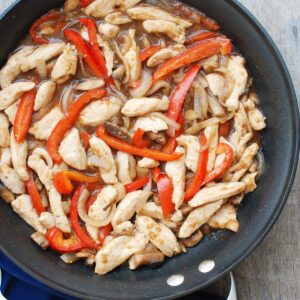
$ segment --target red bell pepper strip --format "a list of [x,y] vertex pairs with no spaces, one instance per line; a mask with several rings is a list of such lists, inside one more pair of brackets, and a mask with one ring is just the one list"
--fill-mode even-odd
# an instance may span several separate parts
[[102,140],[108,144],[111,148],[128,153],[133,155],[151,158],[155,160],[162,161],[173,161],[178,159],[184,154],[180,153],[176,153],[168,154],[160,151],[147,148],[140,148],[133,145],[127,143],[121,140],[110,135],[106,132],[104,127],[100,125],[97,129],[96,133],[97,137],[101,138]]
[[[207,166],[208,156],[209,152],[207,148],[206,150],[200,152],[199,159],[195,175],[192,181],[188,187],[187,187],[184,200],[187,202],[199,191],[205,179]],[[207,142],[206,138],[204,134],[202,134],[201,137],[201,147],[205,147],[205,146]]]
[[37,91],[35,87],[34,89],[25,93],[24,94],[21,99],[20,103],[17,110],[16,116],[14,122],[14,126],[13,131],[15,139],[17,143],[22,143],[25,139],[31,123],[36,95]]
[[83,57],[85,61],[96,76],[102,79],[105,79],[103,74],[94,58],[93,54],[88,44],[81,36],[78,32],[72,29],[66,29],[65,31],[64,29],[64,34],[69,41],[73,43],[76,47],[78,51]]
[[174,203],[172,201],[173,189],[174,191],[173,186],[171,179],[165,174],[161,174],[158,176],[157,185],[159,199],[163,212],[164,216],[167,217],[174,211],[175,207]]
[[212,38],[216,36],[216,33],[214,32],[207,31],[203,31],[199,33],[197,33],[192,35],[187,38],[185,43],[187,44],[191,44],[202,41],[207,39]]
[[84,107],[92,101],[101,98],[105,95],[106,91],[102,89],[94,89],[84,93],[75,101],[70,105],[67,112],[64,116],[58,123],[55,127],[50,136],[47,143],[47,148],[49,153],[51,157],[56,163],[60,163],[62,159],[58,152],[58,147],[66,132],[73,127],[78,118],[80,113]]
[[87,248],[92,249],[96,249],[98,246],[96,242],[88,236],[88,235],[85,231],[81,226],[78,219],[78,202],[81,194],[86,187],[84,186],[86,185],[81,185],[81,186],[77,188],[71,200],[70,211],[70,217],[71,225],[76,235],[79,239]]
[[203,14],[202,16],[201,14],[200,24],[206,28],[210,30],[217,31],[221,28],[220,27],[216,21],[210,18]]
[[153,55],[161,49],[161,46],[159,45],[152,45],[142,50],[140,54],[140,61],[143,62]]
[[225,157],[222,163],[206,175],[203,185],[207,184],[207,183],[212,181],[218,178],[225,173],[225,172],[230,166],[233,160],[234,156],[234,152],[231,146],[225,143],[219,143],[217,147],[217,154],[225,153]]
[[231,53],[231,43],[229,39],[221,37],[215,37],[217,38],[208,39],[196,44],[179,54],[170,59],[161,65],[153,75],[153,82],[157,81],[163,77],[169,74],[173,71],[178,69],[182,67],[202,60],[216,54],[220,54],[225,55]]
[[35,183],[32,170],[28,169],[29,179],[26,181],[25,182],[26,188],[31,199],[32,204],[38,215],[42,214],[41,213],[46,211],[44,206],[43,205],[41,197]]
[[82,144],[86,151],[89,147],[89,142],[90,138],[89,134],[85,131],[81,131],[83,132],[80,132],[80,139]]
[[59,229],[55,227],[53,227],[48,230],[46,234],[46,237],[49,243],[49,246],[54,250],[60,253],[68,253],[77,252],[86,246],[74,235],[67,239],[64,239],[63,234],[63,232]]
[[229,135],[231,128],[231,126],[230,121],[228,121],[224,123],[220,123],[219,128],[219,136],[221,136],[225,137]]
[[[191,67],[189,71],[187,72],[182,80],[176,87],[171,97],[169,106],[167,111],[166,116],[176,121],[177,120],[182,109],[183,104],[187,94],[196,76],[200,69],[200,66],[196,65],[192,67]],[[169,129],[168,131],[169,135],[171,135],[171,133]]]
[[157,167],[153,169],[152,172],[152,178],[155,183],[157,183],[159,175],[161,174],[161,172],[160,168]]
[[80,5],[83,9],[84,8],[90,5],[94,0],[80,0],[79,3],[80,1]]
[[101,246],[102,244],[103,246],[105,239],[108,235],[112,229],[112,225],[110,224],[108,224],[100,228],[98,235],[98,238]]
[[150,140],[143,139],[144,131],[142,129],[138,128],[136,132],[134,134],[132,139],[132,143],[133,145],[141,148],[148,147],[150,146],[151,142]]
[[49,21],[56,20],[62,17],[62,14],[58,12],[49,12],[49,13],[43,16],[34,22],[30,29],[29,33],[33,41],[38,44],[47,44],[49,43],[49,39],[48,38],[44,38],[40,36],[37,34],[36,29],[42,24]]
[[72,192],[74,187],[71,181],[74,181],[80,183],[95,183],[99,181],[100,180],[99,175],[92,176],[88,176],[77,171],[71,171],[63,170],[65,171],[60,171],[55,174],[54,177],[53,181],[56,188],[59,193],[64,194],[68,194]]
[[87,190],[91,192],[98,191],[100,191],[103,187],[104,186],[100,183],[98,182],[94,182],[96,183],[86,183],[85,185]]
[[149,176],[147,176],[136,180],[131,183],[124,185],[126,193],[129,193],[137,190],[145,186],[149,181]]

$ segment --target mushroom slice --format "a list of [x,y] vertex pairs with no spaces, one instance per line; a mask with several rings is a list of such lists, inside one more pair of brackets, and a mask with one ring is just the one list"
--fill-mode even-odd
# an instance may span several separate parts
[[42,108],[46,106],[49,102],[50,103],[54,96],[56,89],[56,83],[50,80],[46,81],[44,81],[39,87],[36,95],[34,107],[34,110],[37,111]]
[[193,247],[199,243],[202,239],[203,238],[203,234],[199,228],[198,230],[193,233],[190,237],[179,240],[183,243],[183,245],[186,247]]
[[185,28],[191,27],[193,24],[190,22],[180,18],[165,11],[157,7],[153,6],[140,6],[132,8],[131,8],[127,10],[127,14],[128,14],[130,18],[134,19],[143,20],[163,20],[175,23]]
[[[186,168],[185,163],[185,155],[183,155],[179,160],[167,162],[165,166],[165,170],[166,174],[170,177],[173,185],[173,189],[172,201],[175,205],[175,210],[179,209],[182,204],[184,200],[185,190]],[[185,153],[185,152],[184,148],[177,146],[176,150],[174,151],[181,153]]]
[[100,33],[101,33],[108,38],[114,38],[119,32],[119,26],[108,23],[101,23],[98,28]]
[[27,141],[25,140],[21,143],[16,143],[13,131],[11,132],[10,141],[10,145],[12,162],[14,169],[21,179],[25,181],[29,179],[29,175],[27,171],[27,160],[28,150]]
[[78,129],[74,128],[72,128],[65,136],[60,145],[58,151],[64,161],[65,162],[70,166],[76,169],[81,170],[85,170],[87,167],[87,156],[84,148],[82,145],[80,138]]
[[65,43],[63,42],[54,42],[56,43],[51,43],[42,45],[38,47],[23,60],[21,66],[21,70],[22,72],[26,72],[37,67],[41,62],[42,61],[46,62],[51,59],[59,55],[63,52],[65,47]]
[[144,235],[137,232],[134,236],[120,236],[113,239],[105,244],[98,252],[96,256],[96,265],[95,272],[101,275],[103,275],[111,271],[120,265],[124,262],[130,257],[139,251],[143,250],[146,246],[148,242]]
[[217,183],[214,185],[209,187],[205,187],[200,190],[189,202],[189,206],[194,207],[202,206],[202,205],[222,199],[228,198],[236,195],[244,191],[246,187],[246,184],[242,182],[227,182],[223,183]]
[[186,151],[185,161],[186,167],[195,173],[197,168],[198,164],[200,149],[200,145],[199,140],[196,136],[188,135],[181,135],[175,140],[179,143],[178,144],[184,147],[185,147]]
[[121,12],[113,12],[105,16],[105,21],[110,24],[115,25],[121,25],[125,24],[130,23],[132,22],[132,18],[131,20],[127,15],[125,15]]
[[74,45],[68,44],[64,49],[63,53],[61,54],[57,60],[51,73],[51,77],[53,81],[54,81],[58,84],[61,84],[65,82],[70,79],[70,78],[76,74],[77,68],[78,54],[76,49]]
[[1,112],[0,113],[0,133],[1,131],[0,138],[0,146],[1,148],[5,148],[9,147],[10,141],[9,124],[9,122],[5,114]]
[[52,166],[53,168],[53,162],[50,156],[47,151],[43,148],[36,148],[29,157],[28,160],[28,166],[36,172],[40,180],[48,191],[51,187],[53,178]]
[[97,156],[101,158],[104,158],[109,164],[109,168],[107,169],[99,168],[100,175],[103,181],[107,184],[113,184],[118,182],[118,180],[116,176],[117,172],[116,166],[110,147],[102,140],[96,137],[92,137],[90,140],[90,146],[92,150],[93,153]]
[[31,238],[38,246],[44,250],[45,250],[49,247],[49,243],[44,234],[43,234],[39,232],[36,232],[30,235]]
[[129,266],[130,270],[134,270],[143,265],[150,265],[154,264],[163,263],[165,255],[162,253],[150,243],[149,243],[145,249],[138,252],[132,256],[129,260]]
[[128,154],[124,152],[118,151],[115,158],[116,162],[118,178],[121,183],[126,184],[131,183],[133,180],[135,176],[134,177],[130,175],[137,175],[135,174],[129,174],[131,173],[130,170],[132,169],[130,165],[133,161],[134,159],[134,164],[135,166],[135,161],[133,156]]
[[165,111],[168,109],[169,105],[169,101],[168,97],[163,96],[162,99],[156,98],[133,98],[127,101],[123,107],[121,111],[123,114],[130,117],[141,116],[145,115],[145,114],[157,111]]
[[245,68],[245,59],[240,56],[231,56],[229,60],[227,68],[229,77],[231,78],[234,83],[232,91],[230,95],[225,101],[225,106],[231,111],[237,110],[239,106],[239,98],[244,92],[247,84],[248,76],[247,70]]
[[105,100],[100,100],[94,101],[85,107],[81,112],[79,118],[79,123],[85,126],[97,126],[104,123],[109,120],[120,112],[122,106],[122,102],[118,98],[111,96],[109,99]]
[[28,81],[23,81],[21,82],[16,82],[11,84],[2,90],[0,92],[0,110],[4,110],[17,100],[26,92],[31,90],[35,87],[35,83]]
[[6,203],[10,203],[15,200],[15,195],[7,188],[1,184],[0,185],[0,196],[1,200],[5,201]]
[[207,172],[211,171],[214,168],[216,156],[216,152],[218,143],[218,131],[219,125],[217,124],[213,124],[215,125],[211,125],[205,128],[204,133],[208,141],[209,147],[209,152],[207,164]]
[[118,205],[114,215],[111,223],[112,223],[114,230],[115,231],[121,234],[123,226],[119,226],[123,224],[121,223],[125,223],[128,221],[133,217],[135,213],[141,209],[148,199],[152,193],[149,191],[139,190],[128,193],[123,199],[122,199]]
[[42,225],[46,228],[49,229],[56,226],[56,222],[54,217],[52,213],[48,212],[42,212],[39,217],[39,220]]
[[165,256],[171,257],[181,252],[181,249],[175,236],[173,232],[164,224],[155,222],[152,218],[145,216],[136,216],[136,224],[137,230],[145,235],[155,247],[159,249]]
[[154,168],[159,166],[159,162],[155,160],[145,157],[139,161],[138,162],[138,166],[142,168]]
[[161,20],[147,20],[143,22],[143,28],[149,33],[162,33],[166,34],[169,38],[180,44],[184,44],[185,40],[185,31],[184,27],[181,26],[169,21]]
[[28,194],[26,194],[18,196],[13,202],[12,200],[11,205],[14,211],[28,224],[32,227],[38,232],[42,234],[46,234],[46,228],[39,223],[39,218],[37,213],[33,207],[31,199]]
[[141,129],[145,132],[152,131],[150,132],[158,133],[159,131],[163,131],[168,129],[168,127],[167,123],[160,118],[150,115],[151,116],[140,117],[137,119],[133,128],[134,131],[138,131],[136,130]]
[[0,179],[5,186],[11,191],[15,194],[21,194],[25,193],[25,187],[24,183],[14,169],[13,169],[7,165],[1,162],[0,163]]
[[[77,85],[76,84],[76,89],[80,91],[87,91],[92,89],[99,88],[103,87],[105,84],[104,80],[96,78],[88,78],[86,79],[85,79]],[[94,103],[93,101],[92,103]]]
[[237,220],[237,215],[236,210],[232,204],[225,204],[208,220],[207,224],[211,227],[217,229],[226,229],[230,230],[234,232],[237,232],[239,228],[239,223]]
[[180,237],[178,238],[187,238],[189,237],[204,224],[208,221],[215,212],[219,210],[223,203],[223,200],[218,200],[220,201],[215,201],[197,208],[190,213],[180,228],[178,236]]
[[62,205],[62,198],[60,194],[59,194],[54,186],[51,186],[49,192],[49,201],[51,210],[55,219],[56,227],[60,229],[62,231],[66,233],[70,233],[71,232],[71,228],[67,217],[64,212]]
[[12,55],[11,55],[6,64],[1,70],[0,73],[0,84],[2,89],[3,89],[9,86],[17,77],[21,72],[21,71],[20,67],[23,61],[26,60],[26,56],[32,53],[35,47],[31,46],[25,46],[18,51]]
[[29,130],[29,133],[33,135],[36,139],[43,140],[48,140],[53,130],[57,124],[62,118],[63,117],[63,113],[61,111],[58,107],[54,107],[53,109],[40,120],[32,125]]

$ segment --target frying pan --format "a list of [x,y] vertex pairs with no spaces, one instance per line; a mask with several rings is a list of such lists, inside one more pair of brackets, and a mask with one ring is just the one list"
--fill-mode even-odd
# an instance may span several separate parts
[[[188,250],[188,253],[167,260],[162,267],[155,269],[149,267],[141,268],[134,272],[123,267],[103,277],[94,274],[93,269],[85,266],[80,262],[73,265],[65,265],[54,252],[41,250],[30,241],[29,236],[32,231],[4,202],[0,202],[0,249],[16,264],[27,273],[48,286],[67,294],[83,299],[170,299],[186,295],[211,283],[240,263],[262,240],[270,230],[280,213],[287,199],[296,171],[299,148],[299,115],[296,97],[288,71],[276,47],[266,32],[254,17],[236,1],[228,0],[212,0],[208,1],[189,0],[183,1],[199,9],[219,22],[224,33],[232,39],[237,48],[246,58],[250,74],[253,76],[255,88],[261,100],[261,106],[267,118],[267,127],[263,133],[262,146],[265,162],[265,169],[258,183],[258,188],[247,196],[238,212],[238,218],[240,222],[240,232],[233,234],[221,230],[207,237],[197,246]],[[0,64],[4,63],[10,51],[14,49],[19,41],[28,31],[30,24],[37,18],[51,9],[63,5],[63,0],[27,0],[18,2],[3,14],[0,21]],[[213,260],[216,266],[208,273],[199,272],[198,267],[201,262],[208,259]],[[168,277],[176,274],[183,276],[183,282],[175,287],[167,284]]]

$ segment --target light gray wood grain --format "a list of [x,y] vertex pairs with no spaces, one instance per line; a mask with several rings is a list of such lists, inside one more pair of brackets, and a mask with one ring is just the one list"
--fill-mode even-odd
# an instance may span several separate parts
[[[234,271],[240,300],[300,300],[300,204],[299,200],[300,196],[300,173],[298,168],[297,176],[290,196],[282,214],[271,232],[262,244],[256,249],[252,255],[248,258]],[[295,86],[298,98],[300,100],[300,4],[299,0],[289,0],[285,1],[273,0],[240,0],[257,18],[267,30],[274,40],[281,52],[286,62],[292,76]],[[7,7],[14,0],[0,0],[0,11]]]

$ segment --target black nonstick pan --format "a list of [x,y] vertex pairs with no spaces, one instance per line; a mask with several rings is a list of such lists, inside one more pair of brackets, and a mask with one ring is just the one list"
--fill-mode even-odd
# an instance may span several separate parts
[[[158,269],[142,268],[134,272],[126,268],[120,268],[105,276],[94,275],[92,268],[87,267],[80,263],[65,265],[54,252],[41,250],[32,243],[28,237],[32,231],[4,202],[0,202],[0,250],[27,273],[52,288],[81,299],[169,299],[186,295],[211,283],[240,263],[262,240],[273,226],[285,203],[292,185],[297,165],[299,146],[299,117],[296,97],[288,71],[276,47],[266,32],[253,16],[235,0],[188,0],[184,2],[199,9],[220,23],[223,32],[230,38],[247,60],[249,70],[254,79],[254,85],[261,100],[262,108],[267,118],[267,128],[263,133],[262,146],[265,159],[265,169],[258,183],[258,188],[245,199],[239,211],[240,230],[236,235],[221,230],[207,237],[196,247],[189,249],[188,253],[168,260]],[[32,22],[50,9],[61,6],[64,2],[60,0],[24,0],[18,2],[0,18],[0,65],[4,63],[10,51],[14,49],[18,42],[27,32]],[[203,273],[199,271],[199,264],[205,260],[211,260],[215,263],[211,271]],[[171,275],[180,275],[177,287],[169,285]]]

